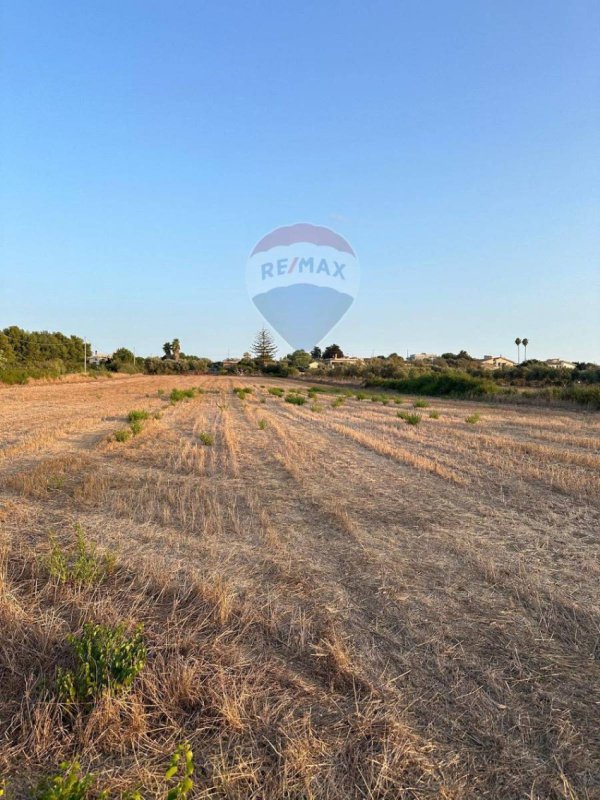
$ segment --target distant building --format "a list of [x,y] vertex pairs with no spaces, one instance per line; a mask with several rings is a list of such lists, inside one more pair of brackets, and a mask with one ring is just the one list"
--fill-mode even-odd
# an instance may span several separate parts
[[312,360],[309,364],[307,368],[313,370],[318,368],[319,367],[321,362]]
[[240,363],[240,359],[231,358],[227,358],[222,361],[222,364],[224,368],[232,367]]
[[422,353],[418,353],[409,355],[408,358],[409,361],[429,361],[431,362],[440,357],[435,354],[426,353]]
[[100,353],[96,350],[88,359],[88,364],[91,366],[96,366],[100,364],[105,363],[111,360],[111,355],[109,354]]
[[329,359],[323,359],[321,363],[331,367],[363,363],[363,358],[353,357],[345,357],[336,357]]
[[575,369],[576,366],[575,363],[557,358],[545,360],[545,364],[549,367],[556,369],[562,368],[563,369]]
[[493,370],[497,369],[508,368],[516,366],[514,361],[501,355],[497,356],[485,355],[479,364],[485,369]]

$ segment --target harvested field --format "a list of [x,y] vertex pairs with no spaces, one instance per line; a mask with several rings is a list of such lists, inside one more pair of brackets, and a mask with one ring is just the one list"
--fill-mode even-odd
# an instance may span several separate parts
[[[600,797],[600,414],[431,399],[427,408],[355,398],[320,392],[299,406],[269,392],[270,386],[307,393],[307,384],[263,378],[131,377],[103,381],[0,388],[0,769],[15,797],[26,797],[39,777],[53,774],[62,760],[77,760],[114,794],[136,787],[155,797],[171,753],[181,742],[190,742],[197,762],[193,797],[240,800],[382,798],[589,800]],[[57,669],[72,664],[67,636],[89,622],[143,624],[148,661],[128,692],[102,695],[95,703],[67,709],[54,690]],[[74,540],[76,528],[116,562],[105,579],[86,584],[58,580],[49,573],[50,534],[66,549]],[[137,434],[117,442],[114,431],[127,429],[130,410],[149,411]],[[173,388],[204,390],[171,402]],[[408,425],[397,412],[417,413],[421,420]]]

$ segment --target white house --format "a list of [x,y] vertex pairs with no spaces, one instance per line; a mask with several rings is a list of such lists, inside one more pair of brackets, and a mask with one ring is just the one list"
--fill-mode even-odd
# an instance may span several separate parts
[[107,363],[111,358],[110,354],[99,353],[96,349],[93,354],[89,358],[87,363],[91,366],[96,366],[102,363]]
[[483,368],[491,370],[513,367],[515,366],[515,362],[508,358],[501,355],[497,356],[485,355],[484,356],[480,363]]
[[545,364],[550,367],[556,369],[562,368],[565,369],[575,369],[575,363],[557,358],[545,360]]
[[329,359],[323,359],[322,363],[330,367],[357,364],[364,362],[362,358],[354,357],[345,357],[336,357]]
[[439,357],[438,355],[434,354],[426,353],[422,352],[420,353],[412,354],[408,356],[408,361],[433,361]]

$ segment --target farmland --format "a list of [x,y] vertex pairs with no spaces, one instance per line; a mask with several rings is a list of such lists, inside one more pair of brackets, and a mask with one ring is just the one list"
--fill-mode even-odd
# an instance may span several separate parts
[[[308,384],[263,378],[119,376],[115,379],[0,388],[0,770],[15,797],[26,797],[39,777],[55,774],[61,761],[77,761],[114,795],[139,787],[147,797],[158,796],[170,754],[189,741],[196,763],[194,798],[316,798],[513,798],[583,800],[600,797],[600,415],[581,411],[355,393],[307,392]],[[148,659],[127,690],[68,707],[55,690],[57,671],[73,665],[69,635],[80,633],[85,622],[142,629]],[[70,551],[77,531],[111,568],[85,582],[62,576],[50,568],[52,547]]]

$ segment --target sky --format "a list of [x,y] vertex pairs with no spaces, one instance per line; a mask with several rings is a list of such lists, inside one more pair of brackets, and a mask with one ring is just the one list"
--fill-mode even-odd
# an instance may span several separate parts
[[[355,303],[320,344],[335,342],[352,355],[469,350],[473,354],[516,355],[514,337],[529,338],[529,357],[600,361],[600,4],[595,0],[399,0],[363,2],[201,2],[197,0],[104,0],[98,3],[58,0],[3,0],[0,23],[0,328],[15,324],[30,330],[58,330],[87,337],[99,352],[126,346],[143,355],[160,353],[164,341],[179,337],[184,351],[217,359],[247,351],[263,320],[245,290],[245,264],[256,242],[273,228],[301,221],[330,227],[350,242],[360,262],[361,284]],[[277,336],[281,355],[292,349]]]

